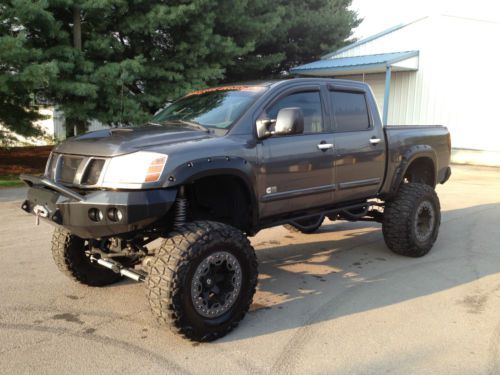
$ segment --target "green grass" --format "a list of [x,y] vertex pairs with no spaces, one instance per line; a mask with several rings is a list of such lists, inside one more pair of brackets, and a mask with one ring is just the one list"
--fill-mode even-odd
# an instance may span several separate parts
[[15,175],[0,175],[0,188],[7,187],[21,187],[25,185],[20,179],[19,181],[19,176]]

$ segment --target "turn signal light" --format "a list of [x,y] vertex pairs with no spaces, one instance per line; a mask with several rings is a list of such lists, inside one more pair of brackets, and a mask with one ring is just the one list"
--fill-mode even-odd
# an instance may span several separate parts
[[154,182],[158,181],[160,177],[167,159],[167,157],[166,156],[162,156],[152,161],[148,168],[145,180],[145,182]]

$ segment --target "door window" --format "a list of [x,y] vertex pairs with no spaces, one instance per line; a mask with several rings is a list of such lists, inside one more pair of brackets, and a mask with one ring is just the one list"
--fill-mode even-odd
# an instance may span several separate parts
[[309,92],[300,92],[294,93],[280,99],[267,109],[266,113],[269,119],[276,119],[279,111],[284,108],[297,107],[302,110],[304,118],[304,133],[319,133],[324,131],[323,127],[321,103],[320,92],[318,91],[313,91]]
[[345,92],[339,91],[330,91],[330,97],[333,107],[333,111],[336,124],[336,131],[341,132],[345,132],[366,130],[370,128],[370,124],[367,106],[364,94],[360,93]]

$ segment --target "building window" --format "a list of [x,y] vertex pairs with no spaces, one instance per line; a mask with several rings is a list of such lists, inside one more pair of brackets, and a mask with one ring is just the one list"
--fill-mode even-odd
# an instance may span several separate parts
[[370,124],[367,106],[364,94],[358,93],[335,91],[330,91],[330,94],[336,126],[336,131],[341,132],[358,131],[370,129]]

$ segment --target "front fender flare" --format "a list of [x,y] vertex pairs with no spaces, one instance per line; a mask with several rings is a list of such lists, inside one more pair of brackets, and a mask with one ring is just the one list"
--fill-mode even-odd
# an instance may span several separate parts
[[164,187],[175,187],[186,184],[190,184],[197,180],[205,177],[227,175],[234,176],[242,180],[249,193],[253,210],[252,219],[256,224],[258,211],[257,206],[257,198],[254,186],[256,186],[256,177],[253,171],[251,163],[244,159],[239,157],[221,156],[216,157],[202,158],[190,161],[178,166],[169,173]]

